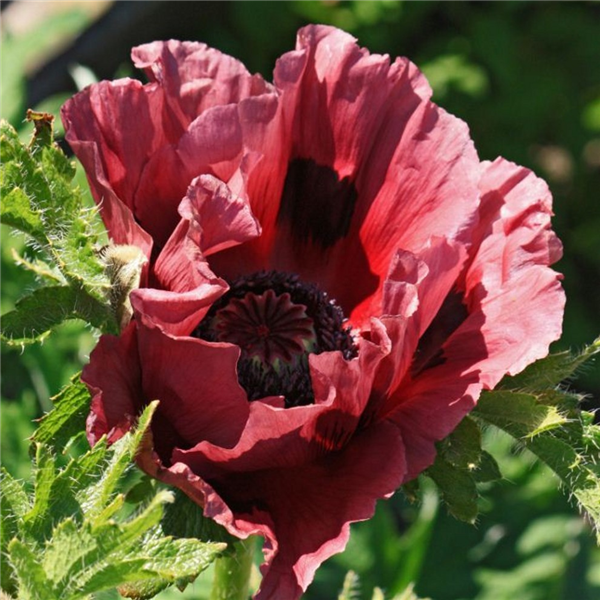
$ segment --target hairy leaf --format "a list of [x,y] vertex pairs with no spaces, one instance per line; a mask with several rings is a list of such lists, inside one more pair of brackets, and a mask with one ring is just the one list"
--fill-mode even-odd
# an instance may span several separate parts
[[551,390],[565,380],[570,378],[593,357],[600,352],[600,336],[591,344],[578,353],[569,351],[552,354],[530,365],[520,373],[512,377],[505,377],[497,389],[504,389],[530,391]]
[[467,522],[474,523],[478,513],[477,501],[478,497],[475,478],[468,470],[454,466],[444,459],[442,455],[438,455],[433,465],[427,470],[427,474],[437,485],[450,513],[457,518]]
[[36,132],[29,147],[22,144],[15,130],[5,122],[0,122],[0,153],[2,161],[0,176],[0,191],[2,198],[0,221],[24,233],[36,249],[44,255],[45,268],[40,270],[35,263],[19,260],[22,265],[40,275],[41,282],[54,279],[52,287],[42,287],[20,301],[14,309],[2,318],[2,337],[10,343],[21,344],[39,341],[54,327],[65,320],[79,318],[106,332],[117,333],[118,327],[109,300],[111,284],[97,250],[106,235],[96,210],[85,206],[81,190],[73,185],[75,166],[52,141],[51,115],[30,112],[27,117],[35,124]]
[[[3,523],[2,550],[8,560],[3,562],[3,589],[23,599],[62,600],[86,599],[97,592],[123,585],[138,598],[151,597],[137,591],[145,586],[151,591],[192,580],[226,548],[224,543],[203,542],[195,538],[175,537],[165,534],[161,526],[164,506],[173,501],[173,494],[164,490],[158,492],[132,514],[130,509],[124,512],[125,496],[122,492],[123,482],[133,467],[133,460],[158,403],[152,403],[139,419],[137,428],[109,447],[103,439],[83,456],[60,469],[49,448],[38,441],[36,448],[33,493],[29,496],[22,485],[3,473],[2,499]],[[75,413],[81,407],[79,384],[75,383],[62,394],[61,402],[75,407]],[[46,426],[45,436],[55,427],[63,434],[69,420],[59,420]]]
[[478,513],[478,499],[477,482],[490,481],[501,478],[500,471],[493,457],[482,449],[481,431],[477,422],[467,416],[457,427],[452,434],[438,444],[438,452],[435,462],[425,473],[435,482],[450,513],[457,518],[471,523],[475,521]]
[[193,537],[228,543],[232,543],[235,539],[226,530],[211,519],[206,518],[198,508],[198,505],[180,490],[173,490],[174,498],[173,502],[165,507],[164,515],[162,523],[162,528],[165,534],[186,538]]
[[44,338],[50,330],[66,320],[79,318],[101,329],[110,327],[112,314],[108,307],[77,286],[50,286],[40,288],[17,302],[15,310],[3,315],[1,336],[8,344],[17,345],[35,342]]
[[90,396],[88,389],[80,380],[78,374],[71,379],[71,383],[58,394],[51,399],[55,406],[53,410],[43,417],[39,426],[32,437],[35,442],[48,445],[54,452],[59,451],[67,446],[72,438],[85,429],[85,421],[89,412]]
[[579,354],[567,353],[552,355],[530,367],[518,376],[507,380],[498,390],[483,393],[473,414],[480,422],[492,425],[506,431],[523,447],[529,450],[553,470],[560,479],[568,494],[576,500],[581,508],[588,513],[597,530],[600,528],[600,426],[594,424],[593,415],[580,409],[575,395],[557,387],[559,381],[574,374],[576,369],[583,365],[600,351],[600,339]]

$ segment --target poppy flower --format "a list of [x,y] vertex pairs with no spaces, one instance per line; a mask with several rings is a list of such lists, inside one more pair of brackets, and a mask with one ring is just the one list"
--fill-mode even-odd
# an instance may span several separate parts
[[82,376],[93,395],[87,437],[119,439],[150,400],[161,400],[138,464],[150,475],[182,489],[212,518],[240,538],[259,533],[264,539],[263,579],[257,599],[298,598],[323,560],[345,548],[350,523],[370,518],[377,503],[433,463],[436,442],[448,435],[475,404],[480,393],[544,355],[560,334],[564,300],[559,275],[548,267],[560,257],[562,246],[550,228],[551,198],[547,185],[530,171],[502,159],[480,163],[466,125],[433,103],[428,82],[411,62],[368,53],[348,34],[331,27],[309,26],[299,31],[296,48],[277,60],[273,86],[248,73],[239,62],[199,43],[155,42],[132,50],[135,64],[145,70],[151,82],[144,85],[130,79],[94,84],[70,100],[63,109],[67,138],[84,167],[113,241],[141,246],[149,261],[139,289],[130,294],[135,316],[119,336],[102,336]]

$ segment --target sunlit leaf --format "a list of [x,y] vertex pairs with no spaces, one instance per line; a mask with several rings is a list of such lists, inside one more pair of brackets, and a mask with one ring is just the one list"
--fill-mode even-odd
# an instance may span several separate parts
[[353,571],[349,571],[346,575],[344,581],[342,589],[338,597],[338,600],[356,600],[359,596],[360,584],[358,575]]
[[507,432],[523,447],[529,450],[556,473],[567,492],[589,516],[598,531],[600,524],[600,426],[594,424],[593,415],[580,409],[575,401],[575,396],[557,387],[557,383],[565,377],[570,377],[583,365],[600,351],[599,340],[579,354],[567,353],[552,355],[530,367],[520,375],[504,382],[500,390],[483,393],[473,415],[482,422],[493,425]]
[[67,320],[79,318],[101,329],[111,326],[112,314],[108,307],[77,286],[49,286],[37,289],[31,294],[20,299],[16,304],[15,310],[9,312],[2,316],[2,323],[1,336],[4,341],[12,345],[18,345],[36,342],[42,339],[55,327]]
[[77,374],[71,381],[59,394],[52,398],[55,408],[44,417],[34,434],[33,440],[42,444],[46,444],[56,452],[65,448],[73,437],[85,430],[85,420],[89,411],[90,395],[86,386],[80,380]]
[[[191,581],[221,553],[226,544],[165,535],[161,527],[164,505],[173,501],[173,495],[166,490],[159,491],[132,514],[123,511],[125,496],[119,491],[124,478],[133,467],[133,460],[158,403],[153,403],[144,411],[134,432],[127,434],[109,448],[104,441],[99,442],[88,453],[60,468],[47,446],[37,443],[33,492],[29,497],[24,488],[7,474],[3,475],[2,499],[3,523],[2,549],[6,554],[8,567],[3,575],[3,588],[26,600],[83,600],[100,591],[124,585],[138,598],[151,597],[137,592],[141,583],[149,584],[149,590],[157,590],[184,580]],[[74,387],[64,394],[61,403],[77,403],[78,388]],[[59,431],[65,426],[59,422]]]
[[43,253],[48,268],[42,275],[56,270],[62,279],[61,284],[40,288],[24,298],[2,319],[2,337],[10,343],[21,344],[39,341],[54,327],[68,319],[81,319],[103,331],[116,333],[118,329],[109,300],[111,285],[98,251],[105,234],[96,210],[85,207],[81,190],[73,185],[76,167],[52,141],[52,116],[45,113],[34,113],[30,111],[28,117],[35,127],[33,138],[28,147],[21,142],[15,130],[5,122],[0,123],[0,151],[2,163],[0,178],[0,191],[3,200],[0,221],[24,233],[39,252]]

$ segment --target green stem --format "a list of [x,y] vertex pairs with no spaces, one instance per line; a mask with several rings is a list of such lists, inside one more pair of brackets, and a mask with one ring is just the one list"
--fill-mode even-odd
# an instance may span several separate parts
[[255,538],[251,537],[246,540],[242,540],[233,544],[233,552],[222,557],[216,560],[215,565],[214,577],[210,600],[248,600],[250,577],[253,561],[255,542]]

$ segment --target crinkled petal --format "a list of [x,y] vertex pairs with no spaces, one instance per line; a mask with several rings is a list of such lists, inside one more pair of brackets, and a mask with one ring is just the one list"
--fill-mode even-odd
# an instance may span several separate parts
[[469,272],[467,286],[469,290],[481,282],[487,290],[500,289],[515,272],[524,270],[536,265],[551,265],[562,257],[562,244],[551,229],[552,197],[546,182],[535,176],[532,171],[501,158],[493,162],[483,162],[481,166],[481,220],[474,234],[477,253]]
[[62,108],[61,115],[66,131],[66,139],[84,167],[94,199],[100,206],[102,216],[112,240],[120,244],[133,244],[139,246],[149,258],[152,244],[150,237],[137,223],[133,214],[133,196],[143,168],[148,158],[160,143],[163,135],[160,125],[155,122],[154,117],[160,110],[162,100],[159,90],[153,87],[143,86],[137,81],[125,79],[112,82],[103,82],[89,87],[69,100]]
[[270,402],[256,401],[250,404],[250,415],[243,434],[235,448],[228,449],[204,442],[189,450],[175,451],[174,460],[198,467],[198,473],[210,473],[211,465],[226,461],[230,469],[238,471],[252,471],[267,468],[283,468],[310,462],[317,454],[338,449],[344,446],[352,436],[359,423],[362,412],[368,401],[372,384],[378,365],[390,349],[390,342],[382,326],[374,322],[372,328],[378,332],[373,342],[362,340],[360,354],[352,360],[344,360],[340,352],[329,352],[310,356],[310,368],[315,394],[315,404],[285,409]]
[[166,335],[158,329],[139,326],[138,331],[140,363],[144,365],[142,376],[143,388],[148,400],[158,399],[160,403],[156,421],[166,418],[185,443],[190,447],[203,440],[225,447],[235,445],[248,419],[249,407],[246,393],[237,382],[236,367],[240,351],[237,346],[229,344],[213,344],[194,338],[177,338]]
[[[145,230],[162,247],[179,221],[177,207],[192,179],[201,173],[212,173],[226,182],[242,162],[245,144],[260,152],[264,131],[277,113],[277,99],[272,86],[257,75],[251,76],[238,61],[200,44],[171,41],[143,45],[132,52],[136,65],[146,69],[154,82],[147,85],[128,79],[92,85],[66,103],[62,111],[68,141],[86,169],[96,201],[107,203],[105,221],[112,237],[120,243],[139,243],[130,234],[127,240],[121,231],[128,221],[114,205],[120,201],[136,215],[127,228]],[[242,130],[247,140],[242,142]]]
[[465,248],[457,242],[451,242],[442,237],[433,237],[417,255],[400,249],[396,253],[383,288],[381,323],[385,326],[393,347],[380,366],[374,386],[373,404],[377,405],[384,401],[388,394],[396,390],[405,376],[417,350],[420,339],[434,320],[450,291],[455,284],[463,268],[467,256]]
[[435,443],[450,434],[466,414],[473,408],[482,388],[481,373],[476,363],[486,354],[485,342],[479,332],[483,319],[480,314],[473,317],[454,333],[444,347],[445,362],[424,371],[414,380],[408,374],[390,397],[380,416],[384,417],[397,424],[401,431],[406,450],[407,471],[406,480],[412,479],[433,463],[436,454]]
[[264,81],[260,75],[251,75],[241,62],[202,43],[170,40],[149,43],[133,48],[131,55],[135,66],[144,70],[148,77],[162,86],[165,91],[166,104],[171,115],[180,124],[182,133],[197,116],[212,107],[235,103],[245,98],[262,94],[270,90],[270,85]]
[[285,54],[278,60],[274,74],[275,85],[283,91],[284,112],[292,130],[293,152],[295,156],[312,158],[319,164],[333,167],[340,176],[354,175],[367,158],[374,145],[380,143],[378,137],[389,124],[388,110],[399,96],[404,100],[404,113],[409,113],[431,94],[428,84],[415,66],[405,59],[398,59],[392,66],[387,55],[372,54],[357,45],[355,38],[341,30],[325,26],[311,25],[299,30],[295,51]]
[[139,81],[124,79],[111,82],[102,82],[88,87],[65,103],[61,111],[67,140],[85,169],[95,201],[100,205],[102,217],[114,242],[139,245],[149,257],[151,243],[144,223],[140,223],[139,216],[135,212],[135,196],[146,164],[156,151],[167,142],[169,132],[160,118],[163,101],[162,91],[154,85],[144,87]]
[[479,365],[486,388],[492,388],[506,374],[516,374],[531,363],[547,354],[550,343],[558,339],[561,335],[565,296],[559,280],[563,277],[548,267],[562,255],[562,247],[550,224],[552,198],[546,184],[529,170],[499,158],[493,163],[483,163],[481,185],[483,217],[478,232],[485,230],[485,236],[480,243],[465,280],[467,302],[471,313],[480,310],[486,318],[481,330],[488,349],[488,358]]
[[207,313],[213,302],[227,290],[227,283],[215,275],[210,268],[206,257],[222,249],[240,244],[259,235],[261,229],[246,201],[232,193],[228,187],[213,176],[203,175],[193,180],[180,207],[182,219],[155,262],[153,276],[161,289],[143,288],[132,292],[132,306],[149,322],[157,324],[167,332],[178,335],[188,335]]
[[227,181],[239,166],[242,159],[243,149],[237,105],[214,107],[199,115],[189,126],[176,143],[162,148],[153,154],[146,165],[141,182],[134,199],[136,215],[144,227],[150,232],[160,245],[164,244],[179,220],[177,209],[194,177],[202,173],[212,173]]
[[208,266],[193,235],[189,235],[190,227],[195,224],[182,220],[163,249],[154,266],[153,277],[161,288],[140,288],[132,291],[130,295],[131,304],[135,311],[145,322],[160,326],[164,331],[176,335],[189,335],[209,310],[211,306],[228,288],[227,283],[215,275]]
[[[263,200],[250,197],[253,210],[261,221],[265,237],[271,239],[274,224],[276,231],[262,267],[299,273],[304,280],[317,282],[336,299],[357,327],[368,323],[373,304],[380,305],[383,285],[396,248],[417,252],[433,234],[466,240],[476,220],[478,160],[465,124],[429,102],[430,89],[414,65],[402,58],[391,65],[387,56],[372,55],[357,46],[353,37],[330,27],[310,26],[300,31],[296,51],[283,56],[276,65],[275,83],[280,88],[285,134],[277,139],[281,150],[279,161],[289,160],[288,177],[303,171],[294,196],[287,196],[284,206],[276,196],[273,206],[278,209],[276,221],[264,222],[253,204]],[[328,186],[335,188],[334,177],[339,181],[337,192],[329,200],[312,191]],[[271,168],[266,159],[257,166],[257,170]],[[347,264],[353,265],[352,277],[348,277]],[[298,185],[311,187],[298,191]]]
[[87,436],[93,446],[103,435],[107,435],[108,441],[112,443],[124,435],[135,421],[144,400],[141,381],[141,367],[138,357],[138,345],[134,323],[131,323],[119,336],[105,335],[101,337],[96,347],[91,354],[89,363],[83,369],[81,379],[88,386],[92,399],[91,407],[86,426]]
[[[328,452],[310,462],[291,467],[261,469],[253,471],[238,471],[236,463],[229,461],[211,465],[211,474],[204,476],[190,453],[176,455],[185,463],[192,463],[192,472],[199,473],[225,502],[225,506],[211,498],[210,515],[234,533],[258,533],[266,537],[265,552],[266,561],[262,568],[264,578],[256,600],[284,598],[294,600],[306,589],[319,565],[332,554],[342,551],[348,540],[350,523],[367,519],[373,514],[376,500],[391,495],[404,477],[404,450],[397,428],[382,421],[355,435],[342,451]],[[178,486],[183,484],[171,475],[171,482]],[[203,493],[208,489],[198,481]],[[182,486],[190,485],[189,478]],[[214,514],[215,509],[225,511]]]
[[565,297],[560,282],[561,276],[549,268],[549,264],[560,256],[560,245],[550,228],[551,199],[547,187],[529,171],[499,158],[494,164],[483,163],[481,185],[482,199],[481,218],[470,264],[461,282],[465,287],[463,303],[467,310],[464,320],[442,345],[441,360],[430,368],[423,369],[413,378],[409,375],[401,382],[387,404],[392,419],[402,430],[407,450],[408,477],[415,476],[432,462],[435,456],[434,442],[447,436],[475,404],[482,389],[492,389],[505,375],[518,373],[529,364],[546,355],[550,344],[560,336]]
[[260,236],[260,225],[251,210],[247,200],[235,195],[227,185],[213,176],[203,175],[193,181],[179,209],[181,215],[189,221],[194,221],[200,229],[199,242],[200,249],[205,257],[228,248],[248,241]]
[[146,404],[153,400],[159,400],[160,404],[152,423],[153,430],[160,446],[162,459],[168,462],[173,448],[165,444],[165,436],[181,447],[191,447],[201,442],[217,444],[221,447],[232,447],[237,443],[248,418],[249,406],[246,393],[237,382],[236,367],[240,352],[237,346],[222,343],[214,344],[190,337],[178,338],[164,334],[160,329],[132,322],[120,337],[103,336],[83,372],[82,379],[89,387],[93,398],[90,416],[88,420],[88,436],[93,444],[105,433],[111,442],[122,436],[130,427]]
[[[166,133],[160,115],[163,103],[162,91],[154,85],[143,85],[137,80],[124,79],[111,82],[104,81],[88,87],[68,101],[62,110],[67,140],[76,153],[80,142],[95,142],[104,174],[116,196],[130,208],[134,208],[133,200],[143,168],[152,154],[166,142]],[[100,190],[95,190],[94,165],[84,163],[97,199],[101,198]]]

